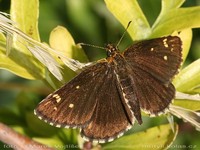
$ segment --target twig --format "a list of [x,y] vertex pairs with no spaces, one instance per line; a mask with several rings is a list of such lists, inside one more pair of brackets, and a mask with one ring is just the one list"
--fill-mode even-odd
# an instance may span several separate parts
[[15,150],[54,150],[54,149],[42,144],[35,141],[25,136],[18,133],[4,124],[0,122],[0,141],[2,141],[2,142],[7,144],[3,145],[6,147],[4,148],[13,148]]

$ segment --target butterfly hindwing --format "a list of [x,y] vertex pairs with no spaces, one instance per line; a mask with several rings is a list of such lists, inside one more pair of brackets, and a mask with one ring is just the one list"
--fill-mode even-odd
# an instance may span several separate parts
[[[153,115],[164,113],[164,112],[168,107],[175,95],[175,90],[174,86],[170,83],[166,84],[161,84],[160,81],[153,77],[152,76],[152,75],[139,68],[134,67],[135,72],[134,70],[135,81],[134,79],[135,86],[135,90],[141,109],[145,111],[147,113]],[[142,73],[142,77],[141,75]]]
[[125,58],[132,71],[132,75],[134,78],[134,83],[136,94],[140,104],[141,108],[152,115],[156,115],[164,111],[169,105],[174,97],[175,93],[175,89],[171,82],[172,77],[176,74],[179,67],[181,63],[181,42],[179,37],[173,36],[166,37],[139,42],[128,48],[124,53]]
[[110,68],[102,85],[97,94],[98,96],[96,97],[97,101],[97,105],[89,125],[82,129],[81,133],[84,138],[91,140],[95,140],[99,142],[111,141],[116,138],[122,135],[126,130],[130,129],[133,123],[132,121],[133,117],[130,111],[125,104],[125,103],[122,98],[121,100],[120,94],[118,90],[117,84],[117,80],[112,68]]

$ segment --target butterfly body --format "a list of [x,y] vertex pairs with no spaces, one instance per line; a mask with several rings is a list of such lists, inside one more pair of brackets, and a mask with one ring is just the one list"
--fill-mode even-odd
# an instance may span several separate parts
[[136,119],[139,124],[142,124],[141,109],[151,115],[156,115],[165,112],[175,95],[175,89],[171,82],[172,77],[176,74],[181,62],[181,41],[179,37],[173,36],[166,37],[143,41],[137,43],[131,46],[122,53],[114,46],[109,43],[106,48],[107,52],[107,58],[103,59],[92,65],[85,68],[84,70],[68,83],[44,99],[38,106],[35,111],[39,118],[54,126],[61,127],[81,128],[81,135],[87,140],[95,140],[101,143],[110,141],[121,136],[126,131],[131,128]]

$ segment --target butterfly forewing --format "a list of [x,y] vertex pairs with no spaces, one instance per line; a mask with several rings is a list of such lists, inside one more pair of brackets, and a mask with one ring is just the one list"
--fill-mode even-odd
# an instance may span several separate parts
[[51,94],[38,105],[35,112],[39,117],[52,125],[59,127],[78,127],[82,128],[82,135],[85,139],[90,140],[95,140],[102,143],[106,141],[110,141],[122,135],[125,131],[129,129],[134,122],[133,115],[128,107],[125,102],[121,99],[120,94],[117,88],[117,80],[115,74],[113,73],[114,69],[113,67],[104,62],[102,62],[90,67],[86,69],[68,83],[62,87],[58,90]]
[[182,52],[182,43],[179,37],[175,36],[170,36],[166,37],[160,38],[150,40],[142,41],[135,44],[128,48],[124,53],[124,55],[128,63],[132,66],[136,66],[139,68],[148,72],[155,78],[165,83],[169,82],[173,76],[177,73],[177,71],[180,66],[182,59],[181,50]]
[[101,85],[104,81],[104,79],[106,75],[106,65],[103,61],[103,63],[99,63],[91,67],[90,67],[82,72],[68,83],[62,87],[58,90],[51,94],[40,103],[36,109],[36,114],[41,118],[47,122],[52,124],[56,126],[63,126],[70,127],[83,126],[87,124],[90,120],[92,116],[97,103],[97,92],[101,86]]

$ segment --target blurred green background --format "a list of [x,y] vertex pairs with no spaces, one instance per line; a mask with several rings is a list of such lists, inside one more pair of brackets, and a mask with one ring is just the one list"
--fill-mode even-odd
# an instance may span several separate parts
[[[48,43],[50,33],[52,29],[59,25],[66,27],[71,33],[76,43],[82,42],[100,46],[104,46],[107,42],[116,43],[119,39],[124,31],[124,29],[106,8],[103,0],[40,0],[39,30],[42,42]],[[23,96],[27,94],[27,103],[33,103],[32,108],[25,108],[32,110],[40,100],[53,90],[40,81],[32,81],[21,78],[5,70],[0,70],[0,111],[2,115],[4,110],[9,109],[16,113],[17,113],[17,106],[21,102],[16,102],[17,97],[23,92]],[[197,145],[200,150],[200,135],[191,125],[180,120],[176,119],[180,126],[180,130],[178,136],[171,149],[177,149],[182,145],[183,149],[197,149],[193,146]],[[137,0],[151,25],[154,22],[160,11],[161,0]],[[200,57],[200,29],[193,29],[193,39],[191,49],[188,57],[186,61],[186,65]],[[97,60],[105,56],[105,51],[104,51],[90,47],[83,47],[90,61]],[[9,13],[10,0],[0,0],[0,11]],[[200,0],[187,0],[182,7],[195,6],[200,5]],[[127,34],[120,45],[122,50],[132,43],[128,35]],[[155,118],[150,121],[145,121],[151,124],[151,126],[167,121],[161,117],[159,118]],[[2,117],[11,117],[9,124],[13,124],[12,119],[13,116],[4,116],[0,115],[0,122]],[[184,145],[188,147],[190,144],[192,148],[184,148]],[[23,124],[23,120],[17,120],[20,122]],[[1,145],[0,149],[2,149]]]

